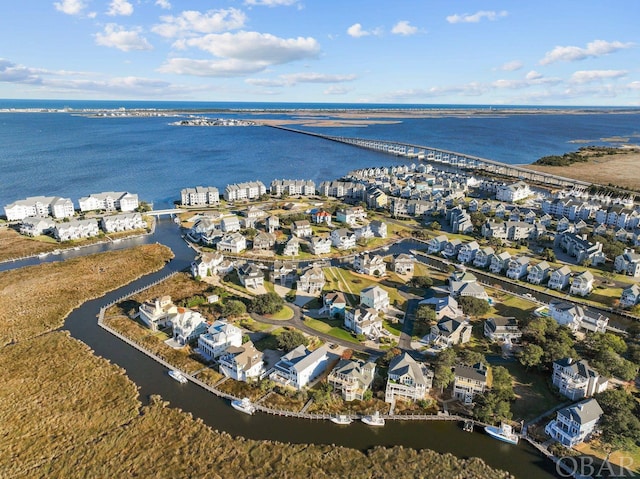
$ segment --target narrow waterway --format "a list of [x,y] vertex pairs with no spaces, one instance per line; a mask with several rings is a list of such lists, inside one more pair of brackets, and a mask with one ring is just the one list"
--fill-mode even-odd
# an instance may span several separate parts
[[144,239],[145,242],[159,242],[170,247],[176,256],[162,271],[149,275],[99,299],[90,301],[73,311],[66,320],[64,327],[74,337],[89,345],[97,354],[124,368],[129,378],[138,385],[142,401],[147,402],[151,394],[159,394],[173,406],[193,414],[214,429],[249,438],[298,443],[332,444],[351,447],[363,450],[379,445],[386,446],[400,445],[418,449],[431,449],[442,453],[449,452],[462,458],[478,456],[495,468],[505,469],[520,478],[555,478],[553,464],[524,442],[515,447],[492,439],[480,432],[464,433],[458,423],[443,421],[415,422],[388,421],[384,428],[372,428],[360,423],[354,423],[348,426],[339,426],[327,421],[310,421],[259,414],[248,416],[231,408],[228,402],[214,396],[192,383],[181,385],[169,377],[165,368],[98,327],[96,317],[100,306],[171,272],[187,268],[195,254],[181,238],[177,226],[169,220],[161,220],[155,234]]

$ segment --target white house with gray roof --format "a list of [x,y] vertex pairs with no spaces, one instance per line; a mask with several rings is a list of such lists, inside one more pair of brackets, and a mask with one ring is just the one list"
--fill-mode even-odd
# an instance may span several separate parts
[[238,347],[242,345],[242,331],[235,326],[225,321],[219,320],[213,323],[208,329],[206,333],[200,335],[198,339],[198,349],[201,355],[208,359],[214,359],[224,354],[230,346],[234,346]]
[[106,233],[110,233],[123,231],[127,231],[146,228],[147,224],[143,219],[141,214],[136,212],[131,213],[123,213],[115,215],[105,216],[101,219],[101,224],[102,228]]
[[66,241],[97,236],[100,232],[97,220],[93,218],[89,219],[81,220],[72,220],[68,222],[57,223],[53,229],[54,236],[59,241]]
[[620,300],[620,306],[624,308],[630,308],[640,303],[640,287],[636,284],[634,284],[623,290]]
[[571,358],[563,358],[553,362],[553,371],[552,382],[559,390],[561,394],[572,400],[577,400],[592,396],[606,390],[608,386],[608,378],[602,377],[598,372],[591,368],[586,360],[582,360],[576,361]]
[[31,236],[31,237],[43,235],[51,232],[55,228],[56,224],[55,222],[47,218],[39,217],[28,217],[23,219],[20,228],[20,232],[22,235]]
[[467,404],[471,404],[475,396],[484,392],[488,385],[488,368],[484,365],[480,363],[473,366],[461,365],[456,365],[454,372],[453,397]]
[[573,447],[589,439],[591,435],[594,431],[603,411],[598,403],[595,399],[591,398],[582,401],[566,408],[560,409],[557,413],[556,419],[549,422],[545,428],[545,433],[566,447]]
[[580,329],[596,332],[605,332],[608,324],[609,318],[606,317],[595,311],[590,310],[580,305],[560,300],[552,300],[549,304],[549,315],[560,324],[568,327],[574,332]]
[[631,249],[625,249],[623,254],[616,257],[614,263],[614,267],[615,271],[624,274],[629,275],[633,277],[640,277],[640,255]]
[[229,346],[223,355],[218,359],[219,369],[222,374],[235,380],[246,382],[250,380],[259,378],[264,372],[264,368],[263,353],[256,349],[253,342],[249,341],[239,346]]
[[186,188],[181,190],[181,204],[184,206],[209,206],[218,205],[220,201],[219,189],[210,186],[208,187],[197,186],[193,188]]
[[331,372],[326,381],[333,387],[335,392],[340,393],[345,401],[363,400],[365,392],[370,389],[372,383],[375,376],[375,363],[371,361],[350,360],[342,359]]
[[388,378],[385,393],[385,402],[392,403],[399,398],[403,400],[414,401],[425,399],[431,388],[434,376],[433,372],[429,370],[425,364],[414,360],[407,352],[403,353],[395,357],[390,361],[388,371]]
[[322,374],[326,370],[329,360],[329,349],[326,344],[313,351],[308,350],[304,345],[300,345],[282,357],[274,366],[274,370],[268,377],[273,381],[300,390]]
[[74,216],[75,212],[73,204],[69,198],[53,197],[36,196],[27,198],[23,200],[18,200],[4,207],[6,217],[8,221],[22,220],[27,217],[45,217],[49,216],[60,219]]
[[593,288],[594,276],[589,270],[585,270],[573,278],[571,285],[570,291],[569,291],[571,295],[586,296],[590,294]]
[[223,195],[226,201],[249,200],[258,198],[266,193],[266,186],[260,181],[249,182],[226,185]]
[[547,286],[551,289],[560,291],[567,287],[569,284],[571,273],[571,269],[565,265],[552,271],[551,270],[549,281]]

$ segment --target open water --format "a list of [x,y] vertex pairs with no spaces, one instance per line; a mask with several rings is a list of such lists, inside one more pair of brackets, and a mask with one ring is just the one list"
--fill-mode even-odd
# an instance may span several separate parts
[[[141,199],[163,208],[178,199],[182,188],[200,185],[222,188],[229,183],[260,180],[267,184],[276,178],[311,179],[317,182],[338,178],[350,170],[370,166],[389,165],[407,160],[311,137],[265,127],[179,127],[169,125],[175,118],[157,117],[91,118],[67,112],[47,113],[24,113],[2,112],[0,118],[0,206],[19,199],[37,195],[70,197],[76,204],[79,197],[102,191],[130,191],[138,194]],[[489,116],[468,116],[464,115],[419,119],[403,119],[396,123],[363,127],[315,127],[291,126],[326,134],[400,141],[469,154],[513,164],[531,163],[542,156],[572,151],[584,144],[618,144],[613,137],[623,137],[631,143],[640,143],[640,115],[630,112],[604,113],[597,108],[586,114],[535,114],[537,107],[528,114]],[[252,118],[249,111],[271,109],[257,118],[280,118],[284,115],[277,109],[365,109],[365,105],[347,105],[226,103],[18,101],[0,101],[0,108],[107,108],[208,109],[207,117]],[[371,105],[376,108],[430,108],[423,105]],[[432,108],[453,108],[447,105]],[[233,113],[230,109],[245,110]]]

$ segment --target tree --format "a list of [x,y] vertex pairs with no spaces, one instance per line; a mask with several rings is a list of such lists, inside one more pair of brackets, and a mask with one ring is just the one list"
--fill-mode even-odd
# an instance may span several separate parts
[[436,321],[436,314],[435,310],[428,305],[421,305],[416,309],[415,316],[415,320],[421,322],[428,324]]
[[295,330],[291,331],[286,330],[277,336],[277,343],[279,348],[284,350],[288,352],[292,350],[301,345],[307,345],[308,341],[307,337],[300,332]]
[[435,231],[439,231],[441,230],[441,226],[439,222],[435,221],[434,221],[430,224],[430,228]]
[[501,400],[512,401],[516,398],[513,386],[513,377],[505,367],[497,366],[492,368],[492,390]]
[[482,299],[470,296],[461,296],[458,300],[459,305],[465,314],[476,317],[481,316],[489,312],[490,306],[488,302]]
[[433,384],[442,391],[454,381],[455,376],[453,370],[453,366],[456,359],[456,354],[454,350],[449,348],[439,353],[435,361],[434,377]]
[[244,303],[238,300],[230,300],[226,301],[222,309],[222,315],[226,317],[235,317],[240,316],[246,313],[246,307]]
[[602,431],[602,439],[615,448],[625,448],[640,443],[640,407],[634,397],[629,393],[622,389],[609,389],[596,395],[595,397],[603,411],[599,424]]
[[136,211],[142,213],[147,212],[152,210],[151,205],[144,201],[139,201],[139,204],[137,208],[136,207]]
[[411,279],[411,283],[414,287],[419,288],[425,288],[423,289],[429,288],[433,286],[433,279],[428,276],[415,276]]
[[284,304],[284,300],[277,294],[273,292],[259,295],[254,298],[253,299],[250,304],[250,310],[259,314],[275,314],[283,308]]
[[556,260],[556,256],[554,251],[550,248],[546,248],[544,251],[543,255],[544,259],[551,262],[555,262]]
[[524,367],[528,369],[532,367],[536,367],[540,365],[542,361],[544,354],[544,349],[540,346],[536,344],[528,343],[523,346],[518,355],[518,360]]
[[486,221],[487,219],[486,215],[481,212],[474,212],[470,213],[470,219],[473,225],[476,230],[479,230]]
[[401,350],[397,348],[391,348],[382,356],[378,359],[378,362],[381,367],[387,367],[392,359],[397,356],[401,354]]
[[473,366],[479,363],[486,364],[486,358],[482,353],[466,349],[461,353],[461,362],[466,365]]

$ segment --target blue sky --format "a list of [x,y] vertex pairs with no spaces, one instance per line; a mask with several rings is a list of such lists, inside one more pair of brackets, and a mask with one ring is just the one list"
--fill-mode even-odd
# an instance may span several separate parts
[[343,102],[452,104],[494,104],[640,106],[640,0],[437,1],[433,0],[7,0],[0,3],[0,98],[201,100],[206,101]]

